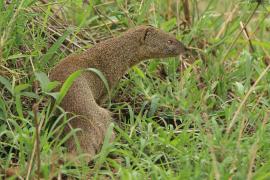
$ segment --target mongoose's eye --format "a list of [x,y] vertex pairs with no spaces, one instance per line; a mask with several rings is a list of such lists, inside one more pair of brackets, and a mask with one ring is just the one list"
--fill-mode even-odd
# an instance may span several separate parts
[[167,41],[168,44],[172,44],[173,42],[170,40]]

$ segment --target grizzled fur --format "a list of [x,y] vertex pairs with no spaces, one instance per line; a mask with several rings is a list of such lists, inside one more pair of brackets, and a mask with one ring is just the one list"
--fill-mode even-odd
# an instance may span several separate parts
[[[126,32],[121,36],[107,40],[98,44],[84,52],[80,54],[68,56],[52,69],[50,73],[50,80],[56,80],[62,83],[67,79],[70,74],[79,69],[91,68],[95,68],[101,71],[106,77],[110,87],[113,88],[121,77],[125,74],[130,67],[146,59],[172,57],[185,53],[186,49],[182,43],[178,41],[172,36],[160,30],[150,26],[140,26]],[[99,105],[107,100],[107,92],[103,83],[96,74],[90,72],[86,72],[77,79],[76,80],[61,103],[61,107],[67,112],[71,112],[79,116],[70,121],[70,125],[74,128],[79,128],[82,130],[77,133],[77,138],[84,153],[88,153],[91,159],[101,148],[104,138],[105,133],[111,120],[110,112]],[[69,152],[75,155],[78,151],[74,139],[70,138],[66,144]],[[70,127],[68,125],[64,131],[65,134],[70,131]]]

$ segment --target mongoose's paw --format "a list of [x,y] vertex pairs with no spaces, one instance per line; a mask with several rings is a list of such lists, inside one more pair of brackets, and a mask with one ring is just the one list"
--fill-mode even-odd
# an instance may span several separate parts
[[93,155],[87,153],[79,154],[80,153],[73,151],[75,152],[70,152],[66,153],[64,160],[67,161],[77,164],[81,164],[82,163],[87,164],[92,161],[93,161],[94,157]]
[[67,160],[69,160],[75,162],[84,161],[88,162],[92,160],[96,154],[97,150],[93,145],[97,143],[88,143],[90,144],[80,143],[80,140],[82,139],[78,138],[78,140],[80,144],[76,145],[74,140],[71,139],[67,141],[66,146],[68,151],[67,156]]
[[[100,151],[102,147],[103,143],[102,145],[104,139],[103,138],[101,143],[100,143],[92,141],[91,143],[89,142],[88,144],[84,143],[83,143],[79,146],[74,145],[74,140],[68,141],[70,143],[66,143],[66,146],[68,150],[68,152],[66,155],[66,160],[67,160],[78,163],[79,162],[87,162],[87,163],[91,162]],[[110,137],[110,143],[112,143],[114,141],[115,137],[115,133],[113,131]]]

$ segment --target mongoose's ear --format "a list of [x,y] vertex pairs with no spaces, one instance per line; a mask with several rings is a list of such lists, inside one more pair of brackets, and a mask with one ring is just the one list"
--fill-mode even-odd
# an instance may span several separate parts
[[150,26],[147,26],[147,28],[145,28],[143,34],[143,38],[141,40],[142,45],[143,44],[143,42],[144,44],[147,39],[147,37],[151,36],[151,35],[154,31],[155,30],[154,27]]

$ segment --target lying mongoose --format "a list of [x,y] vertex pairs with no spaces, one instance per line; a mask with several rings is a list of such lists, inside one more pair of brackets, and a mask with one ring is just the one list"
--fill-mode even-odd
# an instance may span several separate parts
[[[127,71],[131,67],[146,59],[172,57],[185,53],[187,50],[184,45],[172,36],[160,30],[150,26],[140,26],[126,32],[121,36],[107,40],[97,44],[81,54],[72,55],[67,57],[54,67],[50,73],[50,80],[56,80],[62,83],[75,71],[88,68],[95,68],[102,72],[107,79],[110,88],[113,88],[119,80]],[[94,72],[86,72],[76,79],[61,103],[61,107],[67,112],[71,112],[80,116],[71,120],[70,125],[74,128],[79,128],[82,130],[77,133],[77,137],[83,152],[89,154],[90,159],[100,150],[106,131],[111,120],[110,112],[99,105],[106,100],[108,96],[105,86],[101,79]],[[67,148],[70,153],[75,154],[78,152],[74,139],[70,138],[66,144]],[[70,127],[66,126],[64,133],[65,134],[70,131]]]

